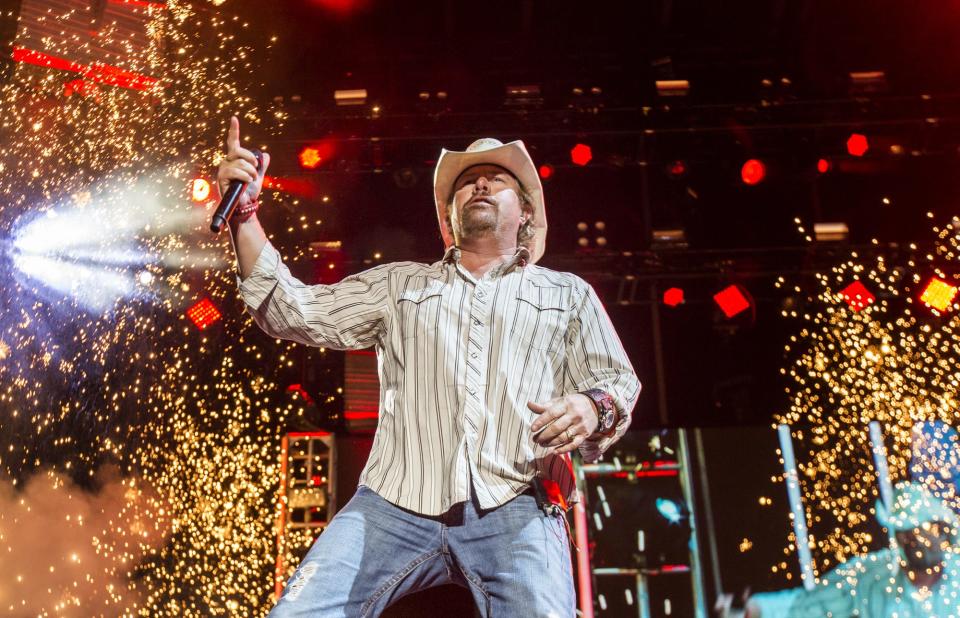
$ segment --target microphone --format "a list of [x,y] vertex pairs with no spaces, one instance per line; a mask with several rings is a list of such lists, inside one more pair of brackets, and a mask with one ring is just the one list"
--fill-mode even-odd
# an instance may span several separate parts
[[[229,185],[212,217],[210,230],[218,235],[226,225],[235,210],[239,197],[247,187],[248,183],[235,179],[230,181]],[[257,160],[257,171],[259,172],[263,166],[263,154],[258,150],[252,151]]]

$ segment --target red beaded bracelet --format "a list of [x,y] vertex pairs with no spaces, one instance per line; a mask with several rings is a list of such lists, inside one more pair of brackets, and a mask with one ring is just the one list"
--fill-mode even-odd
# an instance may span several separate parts
[[257,199],[242,207],[237,208],[234,212],[231,218],[238,223],[243,223],[250,219],[259,209],[259,200]]

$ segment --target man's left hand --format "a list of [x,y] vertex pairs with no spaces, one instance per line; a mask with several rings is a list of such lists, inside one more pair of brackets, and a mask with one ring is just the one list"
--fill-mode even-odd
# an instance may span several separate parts
[[595,432],[599,424],[599,418],[593,403],[587,396],[577,393],[550,400],[544,403],[528,402],[528,408],[539,416],[531,425],[534,441],[556,454],[571,452],[580,446],[584,440]]

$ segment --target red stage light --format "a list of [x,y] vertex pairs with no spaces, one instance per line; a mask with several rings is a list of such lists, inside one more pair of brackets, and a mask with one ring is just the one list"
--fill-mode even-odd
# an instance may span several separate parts
[[191,181],[191,197],[194,202],[200,203],[205,201],[210,197],[211,191],[211,185],[206,179],[198,178]]
[[555,171],[553,166],[549,164],[544,164],[540,166],[538,171],[541,179],[544,180],[549,180],[553,176]]
[[333,156],[335,152],[334,142],[329,139],[325,139],[317,143],[314,143],[303,148],[299,154],[299,161],[302,167],[309,169],[315,169],[330,160]]
[[309,169],[314,169],[319,166],[322,161],[318,148],[308,147],[302,150],[299,155],[299,160],[302,167]]
[[571,149],[570,153],[571,161],[578,166],[586,166],[592,159],[592,148],[586,144],[578,143]]
[[194,324],[199,330],[203,330],[221,318],[221,313],[216,307],[208,298],[204,298],[186,310],[185,314]]
[[853,156],[860,157],[864,155],[870,147],[866,136],[858,133],[851,134],[846,143],[848,153]]
[[731,285],[714,295],[714,300],[727,317],[731,318],[745,310],[750,308],[751,304],[749,299],[740,287],[736,285]]
[[756,185],[764,180],[766,173],[766,168],[763,162],[757,159],[749,159],[742,165],[741,172],[742,181],[746,184],[751,186]]
[[958,292],[958,288],[945,282],[939,278],[933,277],[924,289],[919,299],[927,306],[942,312],[948,310],[952,304]]
[[59,70],[78,73],[85,79],[97,83],[130,89],[146,91],[152,89],[160,82],[155,78],[128,71],[114,66],[101,63],[94,63],[87,65],[27,48],[15,46],[12,55],[13,61]]
[[827,173],[832,167],[831,163],[828,159],[822,158],[817,161],[817,171],[822,174]]
[[675,307],[683,303],[685,299],[684,296],[684,291],[679,288],[673,287],[666,290],[663,295],[663,303],[668,306]]
[[859,311],[875,301],[875,297],[863,283],[858,280],[852,283],[840,291],[841,296],[854,311]]
[[669,175],[675,178],[679,178],[685,175],[687,171],[687,166],[683,160],[676,160],[669,165],[667,169]]

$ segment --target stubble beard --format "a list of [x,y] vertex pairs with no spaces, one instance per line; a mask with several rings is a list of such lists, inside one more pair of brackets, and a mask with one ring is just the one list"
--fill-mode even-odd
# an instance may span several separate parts
[[496,231],[497,227],[497,215],[493,212],[488,213],[484,212],[479,208],[472,208],[463,211],[459,222],[460,231],[460,237],[464,239],[475,239]]

